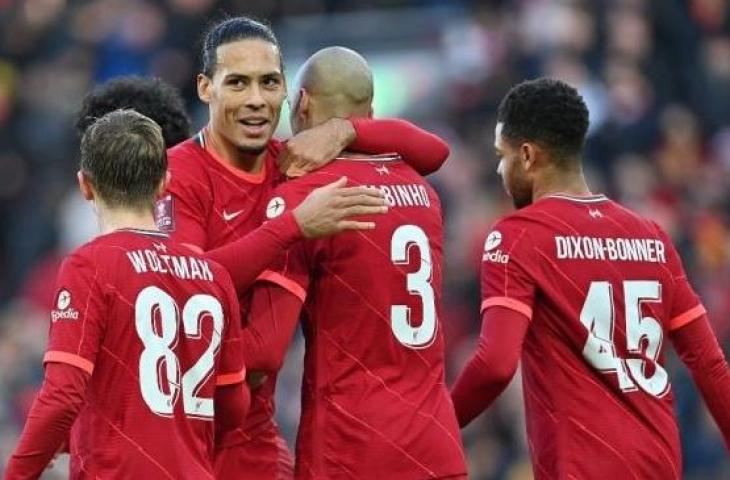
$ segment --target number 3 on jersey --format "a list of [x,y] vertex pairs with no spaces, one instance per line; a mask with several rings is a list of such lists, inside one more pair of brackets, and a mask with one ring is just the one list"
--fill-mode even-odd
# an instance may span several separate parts
[[393,333],[398,341],[409,348],[419,349],[428,347],[433,343],[436,331],[436,318],[434,292],[431,284],[432,260],[428,237],[422,229],[414,225],[402,225],[394,231],[391,241],[391,261],[397,265],[409,264],[410,248],[415,246],[419,250],[421,259],[420,266],[417,272],[407,274],[407,289],[410,294],[421,296],[423,317],[420,327],[413,327],[410,309],[407,305],[391,305],[391,326]]
[[[617,355],[614,340],[615,314],[612,285],[604,280],[591,283],[579,320],[588,330],[589,334],[582,353],[587,361],[601,372],[617,374],[620,389],[625,392],[637,390],[637,386],[648,393],[659,398],[668,392],[669,385],[667,373],[658,361],[664,333],[660,324],[655,318],[641,315],[641,304],[645,302],[661,302],[661,283],[654,281],[623,281],[625,305],[627,351],[631,354],[642,355],[642,339],[646,344],[645,355],[649,360],[638,358],[621,358]],[[648,375],[647,362],[655,368],[653,374]]]
[[[173,351],[178,339],[178,307],[174,299],[164,291],[154,286],[149,286],[142,290],[137,297],[135,305],[135,324],[137,332],[145,347],[141,355],[139,365],[139,377],[141,394],[145,402],[153,413],[163,416],[171,416],[181,389],[183,398],[183,409],[187,415],[204,418],[212,418],[214,413],[213,399],[197,397],[198,387],[208,379],[213,372],[215,355],[219,348],[224,321],[222,307],[217,299],[209,295],[200,294],[192,296],[184,306],[182,316],[184,333],[188,338],[197,339],[201,338],[201,322],[203,318],[211,318],[214,324],[209,346],[195,364],[183,374],[181,382],[179,360]],[[154,312],[158,312],[159,324],[155,322]]]

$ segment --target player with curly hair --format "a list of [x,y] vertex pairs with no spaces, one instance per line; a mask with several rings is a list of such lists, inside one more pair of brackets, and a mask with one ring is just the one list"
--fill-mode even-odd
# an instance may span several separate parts
[[80,136],[87,130],[87,128],[99,118],[112,111],[119,109],[132,109],[154,120],[161,128],[166,147],[169,148],[189,138],[191,130],[191,121],[186,111],[184,102],[177,88],[161,79],[154,77],[125,76],[112,79],[97,87],[84,98],[80,109],[77,115],[76,128]]
[[500,104],[495,136],[498,171],[518,210],[497,221],[485,242],[482,260],[482,330],[478,349],[458,379],[451,393],[461,427],[485,410],[509,383],[521,359],[528,434],[535,479],[680,479],[682,466],[679,433],[673,411],[673,395],[664,362],[664,347],[669,339],[690,371],[727,442],[730,438],[730,371],[700,301],[687,280],[682,263],[669,237],[659,226],[605,197],[591,192],[582,172],[582,150],[589,123],[589,113],[578,91],[563,82],[544,78],[515,85]]

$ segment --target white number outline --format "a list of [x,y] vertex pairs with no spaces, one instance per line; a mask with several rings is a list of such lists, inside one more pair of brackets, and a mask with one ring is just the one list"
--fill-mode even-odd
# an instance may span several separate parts
[[436,316],[435,297],[431,284],[432,276],[432,258],[428,238],[424,231],[420,227],[413,225],[402,225],[395,230],[391,238],[391,261],[396,265],[406,265],[410,263],[410,249],[414,247],[419,249],[421,260],[418,271],[406,275],[407,290],[410,295],[417,295],[421,298],[422,304],[423,319],[420,326],[414,328],[411,323],[411,309],[406,305],[391,305],[391,328],[394,335],[399,342],[410,349],[424,349],[433,344],[436,338],[438,323]]
[[[184,334],[190,339],[201,339],[201,326],[204,319],[209,318],[213,321],[213,330],[210,342],[206,350],[191,368],[181,375],[179,361],[173,351],[179,340],[179,309],[174,299],[164,291],[154,286],[148,286],[139,293],[135,305],[135,326],[139,337],[145,347],[140,357],[139,370],[140,389],[143,399],[153,413],[162,416],[171,417],[182,390],[184,412],[191,417],[212,421],[214,414],[214,398],[201,398],[196,395],[214,373],[215,356],[219,351],[224,320],[222,307],[219,301],[211,295],[201,294],[192,296],[184,305],[182,317]],[[155,332],[155,312],[159,312],[161,333]],[[165,394],[162,387],[163,379],[167,379],[167,383],[170,394]],[[166,372],[162,372],[162,358]]]
[[186,336],[193,339],[200,339],[202,335],[201,328],[204,318],[210,318],[213,322],[213,329],[209,346],[195,364],[183,374],[182,383],[184,410],[190,416],[212,417],[214,413],[213,398],[201,398],[196,396],[202,387],[214,373],[215,354],[219,351],[224,320],[222,306],[216,298],[209,295],[200,294],[192,297],[188,300],[183,310],[183,325]]
[[[663,330],[660,323],[652,316],[642,316],[641,306],[645,303],[660,303],[662,290],[659,281],[623,281],[627,352],[650,358],[656,368],[654,374],[648,379],[645,373],[647,362],[645,358],[622,358],[617,355],[614,339],[615,315],[613,288],[609,282],[597,281],[591,283],[580,314],[580,320],[589,332],[583,350],[583,355],[587,362],[602,373],[616,373],[620,389],[626,393],[640,389],[660,399],[669,392],[671,386],[666,371],[658,361],[663,341]],[[642,355],[641,343],[646,340],[646,354]]]

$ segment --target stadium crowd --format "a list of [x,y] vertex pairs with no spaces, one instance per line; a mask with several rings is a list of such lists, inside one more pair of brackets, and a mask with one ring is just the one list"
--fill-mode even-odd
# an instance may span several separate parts
[[[591,186],[661,224],[672,236],[726,351],[730,343],[730,207],[727,193],[730,182],[730,4],[716,0],[519,1],[473,1],[447,2],[457,13],[433,28],[431,41],[418,48],[436,51],[448,69],[437,100],[427,109],[409,104],[403,115],[448,139],[452,153],[446,165],[430,179],[442,196],[447,225],[444,305],[449,373],[452,379],[473,349],[479,328],[478,273],[483,239],[494,219],[512,208],[499,183],[492,145],[495,110],[500,98],[516,81],[541,75],[561,78],[578,87],[592,112],[586,160]],[[442,7],[437,0],[317,1],[168,0],[155,2],[111,0],[79,2],[64,0],[0,1],[0,302],[0,466],[10,454],[42,376],[41,366],[55,273],[61,257],[95,232],[94,218],[75,191],[78,143],[73,124],[82,98],[95,84],[122,74],[158,75],[181,89],[197,128],[203,113],[192,82],[199,66],[195,55],[201,31],[222,11],[250,14],[270,20],[277,34],[284,20],[301,15],[321,15],[326,19],[346,13],[366,14],[371,10],[418,12]],[[515,381],[493,409],[463,432],[470,462],[470,479],[530,479],[519,381]],[[724,445],[683,368],[672,358],[669,364],[683,440],[686,478],[728,478],[730,469]],[[299,397],[297,362],[290,362],[279,381],[279,420],[290,439],[297,426]]]

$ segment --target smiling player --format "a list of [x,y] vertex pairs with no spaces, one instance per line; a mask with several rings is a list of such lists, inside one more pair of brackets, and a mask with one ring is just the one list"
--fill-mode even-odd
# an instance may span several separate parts
[[[330,161],[349,144],[357,150],[375,153],[398,152],[418,166],[421,173],[428,173],[437,169],[448,155],[448,147],[439,138],[400,120],[333,119],[284,143],[272,139],[286,94],[283,66],[278,43],[272,31],[263,24],[244,17],[235,17],[216,24],[205,35],[202,54],[203,70],[198,77],[198,95],[209,107],[210,121],[200,133],[169,151],[171,177],[166,196],[158,205],[158,224],[177,240],[200,251],[216,250],[209,256],[228,268],[241,298],[250,282],[251,258],[233,243],[262,225],[266,204],[274,188],[284,180],[276,160],[283,154],[283,164],[291,172],[302,172]],[[279,479],[292,477],[292,459],[273,419],[275,376],[270,376],[267,382],[253,393],[251,410],[242,429],[226,438],[216,460],[217,475],[221,478]],[[292,244],[304,234],[288,212],[263,227],[269,229],[273,253]],[[344,223],[342,228],[364,228],[356,223]],[[349,201],[358,200],[359,193]]]

